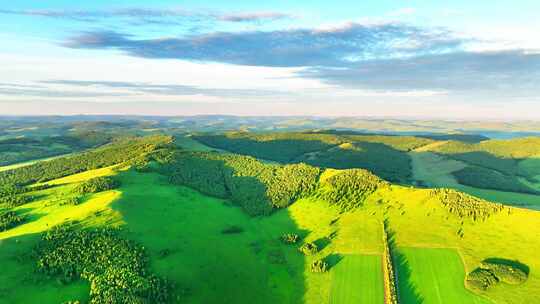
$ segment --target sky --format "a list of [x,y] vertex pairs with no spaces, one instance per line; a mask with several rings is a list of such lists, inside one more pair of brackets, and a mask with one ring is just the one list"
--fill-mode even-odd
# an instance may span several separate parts
[[0,4],[0,115],[48,115],[99,114],[176,115],[216,114],[269,116],[282,115],[524,120],[540,120],[540,17],[540,0],[429,1],[425,0],[331,1],[238,0],[232,1],[115,1],[108,0],[78,1],[56,0],[41,1],[19,0]]

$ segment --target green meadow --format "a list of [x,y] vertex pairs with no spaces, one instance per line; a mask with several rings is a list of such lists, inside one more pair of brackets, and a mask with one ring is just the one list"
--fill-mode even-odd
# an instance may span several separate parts
[[491,302],[467,290],[463,284],[465,277],[464,266],[458,253],[455,249],[402,247],[398,249],[399,254],[398,259],[397,272],[399,280],[399,292],[400,300],[404,303],[431,303],[435,304],[448,303],[479,304],[486,304]]
[[384,303],[384,291],[382,273],[381,257],[378,255],[348,255],[343,257],[332,271],[332,285],[329,303],[334,304],[345,304],[362,303],[371,304]]

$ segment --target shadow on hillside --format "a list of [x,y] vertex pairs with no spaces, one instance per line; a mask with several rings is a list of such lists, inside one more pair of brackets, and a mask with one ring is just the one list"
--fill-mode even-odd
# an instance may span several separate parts
[[360,168],[368,170],[386,180],[391,182],[404,183],[408,181],[412,175],[412,170],[410,164],[410,157],[406,152],[397,150],[390,146],[382,143],[351,141],[353,143],[351,148],[334,148],[318,153],[316,158],[299,158],[294,161],[301,162],[305,162],[312,165],[326,168],[343,169]]
[[21,226],[38,220],[44,216],[48,215],[45,213],[33,213],[31,212],[35,209],[31,208],[22,208],[22,209],[15,210],[17,214],[24,217],[26,219],[25,220],[21,225]]
[[[396,284],[399,302],[401,303],[414,304],[420,304],[424,303],[424,299],[411,279],[412,270],[406,256],[400,252],[397,246],[395,238],[396,237],[395,232],[387,228],[386,228],[388,245],[391,254],[393,266],[397,280]],[[385,227],[388,227],[388,221],[385,219]]]
[[[121,198],[113,203],[112,207],[121,213],[126,225],[126,232],[129,238],[144,245],[149,255],[151,268],[157,274],[174,282],[173,298],[182,303],[302,303],[306,289],[304,276],[305,258],[297,249],[298,244],[287,244],[280,239],[285,233],[294,233],[304,237],[308,232],[299,228],[286,210],[275,212],[271,215],[262,215],[257,206],[264,198],[265,186],[252,177],[235,177],[225,182],[216,179],[230,178],[225,174],[209,176],[207,180],[188,174],[192,179],[188,185],[191,189],[179,185],[181,180],[154,172],[146,173],[130,170],[119,173]],[[218,198],[240,201],[251,201],[254,205],[224,204]],[[260,215],[256,217],[249,216],[250,212]],[[200,191],[201,187],[206,187],[205,191]],[[210,161],[209,166],[215,165]]]
[[488,263],[502,265],[509,266],[513,268],[518,269],[522,271],[527,275],[529,275],[530,270],[529,266],[520,262],[516,260],[507,260],[509,259],[491,257],[484,260],[483,261],[483,262]]

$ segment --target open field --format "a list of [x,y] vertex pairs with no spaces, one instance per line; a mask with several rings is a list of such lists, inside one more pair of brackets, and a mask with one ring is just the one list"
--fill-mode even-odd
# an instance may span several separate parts
[[352,304],[356,303],[377,304],[384,303],[384,293],[383,280],[381,270],[381,257],[377,255],[346,255],[332,270],[332,289],[329,304]]
[[486,304],[491,302],[465,289],[464,283],[465,277],[464,269],[459,255],[456,250],[452,249],[418,248],[408,247],[398,249],[403,259],[397,269],[399,279],[398,286],[400,301],[413,304],[417,303],[434,304],[452,303],[475,304]]

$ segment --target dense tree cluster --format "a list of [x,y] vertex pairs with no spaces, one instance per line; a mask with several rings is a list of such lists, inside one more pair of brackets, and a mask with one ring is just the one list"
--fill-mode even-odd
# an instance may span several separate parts
[[85,171],[130,161],[166,145],[171,142],[171,138],[167,136],[147,136],[127,139],[117,142],[83,153],[68,157],[60,158],[48,161],[39,162],[35,164],[15,169],[0,172],[0,184],[19,185],[26,185],[37,182],[42,182]]
[[172,183],[186,185],[207,194],[223,198],[228,198],[240,206],[250,215],[257,215],[268,214],[274,208],[284,208],[294,201],[312,193],[315,189],[320,169],[303,164],[279,165],[263,163],[251,157],[238,155],[208,152],[196,152],[172,151],[168,153],[161,153],[156,155],[156,160],[164,165],[159,171],[169,176]]
[[414,149],[435,142],[432,139],[410,136],[372,135],[365,134],[361,135],[355,133],[335,131],[331,131],[296,133],[262,133],[232,132],[221,134],[195,136],[194,138],[210,146],[241,154],[254,156],[258,158],[291,163],[304,162],[315,166],[338,169],[359,168],[367,169],[387,180],[399,182],[405,182],[409,180],[412,174],[409,155],[405,153]]
[[306,153],[328,149],[342,142],[334,136],[323,134],[310,135],[302,133],[281,133],[277,132],[273,133],[262,134],[239,132],[230,132],[224,134],[198,135],[193,138],[209,146],[222,149],[239,154],[250,155],[258,158],[283,162],[289,162]]
[[0,232],[8,230],[17,226],[20,225],[25,222],[25,217],[23,216],[18,215],[14,212],[12,211],[8,211],[6,212],[0,213]]
[[473,221],[486,219],[492,215],[503,210],[504,206],[501,204],[489,202],[461,192],[451,189],[442,188],[440,189],[433,189],[431,192],[431,196],[436,197],[446,208],[449,212],[461,218],[471,218]]
[[81,278],[90,282],[90,304],[143,303],[167,303],[170,295],[170,288],[167,282],[149,273],[147,256],[141,246],[122,238],[117,230],[110,228],[105,228],[86,230],[75,229],[71,224],[50,229],[43,237],[35,251],[38,256],[37,266],[39,271],[48,275],[59,276],[62,282],[68,283]]
[[339,171],[327,178],[321,179],[319,188],[315,194],[315,196],[338,206],[344,211],[347,211],[362,206],[365,198],[381,187],[388,187],[389,184],[366,170],[362,169],[349,169]]
[[468,166],[452,173],[461,184],[468,185],[475,187],[487,189],[492,189],[504,191],[517,192],[535,194],[540,194],[540,192],[525,185],[518,179],[516,175],[507,175],[497,171],[477,166]]
[[488,259],[483,261],[480,266],[467,275],[467,283],[476,288],[483,290],[485,290],[494,285],[500,282],[515,285],[524,283],[528,277],[528,267],[518,262],[504,259]]
[[95,193],[115,189],[120,186],[120,182],[112,177],[96,177],[83,182],[76,186],[74,192],[80,194]]
[[23,205],[32,201],[32,197],[28,196],[18,195],[9,194],[11,195],[4,195],[0,197],[0,206],[11,208]]

